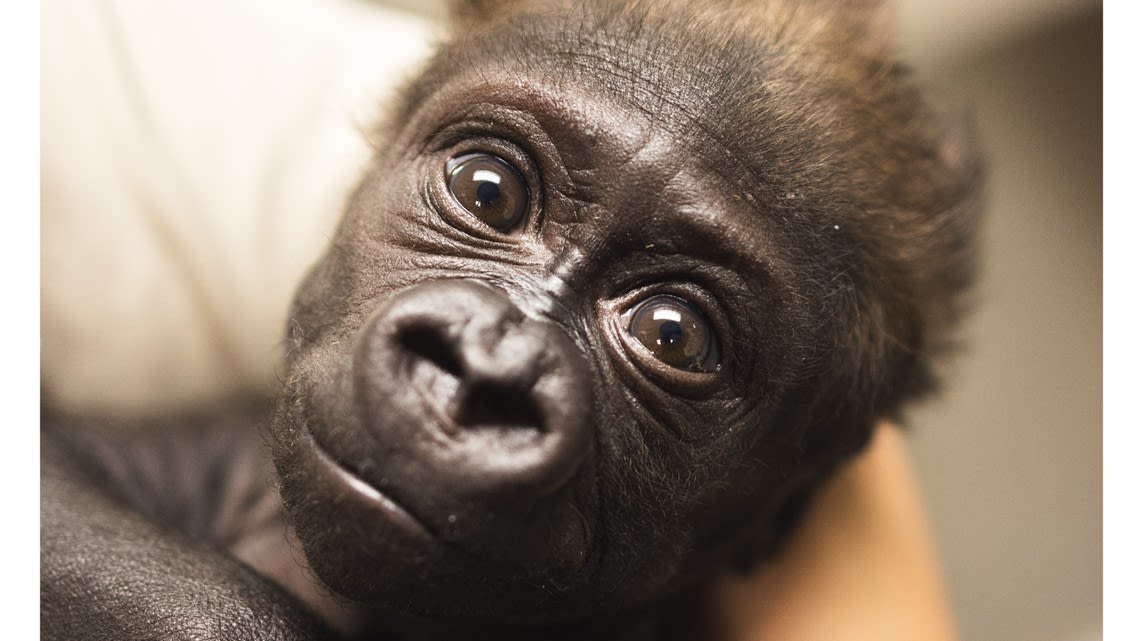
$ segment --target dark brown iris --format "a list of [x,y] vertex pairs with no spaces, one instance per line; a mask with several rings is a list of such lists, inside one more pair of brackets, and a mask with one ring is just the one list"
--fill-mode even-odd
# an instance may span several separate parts
[[529,199],[525,180],[511,165],[498,157],[486,154],[469,154],[450,161],[447,167],[449,191],[456,202],[472,215],[494,229],[506,233],[518,226],[525,216]]
[[715,371],[719,362],[719,355],[714,335],[705,318],[687,302],[675,296],[662,295],[648,299],[636,307],[631,314],[629,333],[657,359],[670,366],[687,371],[704,372]]

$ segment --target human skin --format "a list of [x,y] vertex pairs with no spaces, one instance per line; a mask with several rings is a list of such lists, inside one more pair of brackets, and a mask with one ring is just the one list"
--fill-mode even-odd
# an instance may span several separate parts
[[867,451],[848,465],[825,487],[783,555],[761,571],[746,577],[727,576],[710,592],[709,606],[719,637],[725,641],[761,641],[775,639],[787,641],[883,641],[902,640],[953,641],[956,637],[952,613],[944,592],[935,545],[924,512],[920,490],[913,471],[904,434],[894,425],[881,423]]

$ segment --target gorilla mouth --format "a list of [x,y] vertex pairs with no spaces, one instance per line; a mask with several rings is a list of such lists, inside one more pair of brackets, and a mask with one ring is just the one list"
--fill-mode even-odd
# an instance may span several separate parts
[[363,479],[335,459],[313,438],[312,449],[317,460],[317,465],[326,481],[338,489],[338,493],[347,499],[360,504],[381,515],[383,519],[390,523],[410,538],[423,541],[432,541],[435,537],[423,523],[397,502]]

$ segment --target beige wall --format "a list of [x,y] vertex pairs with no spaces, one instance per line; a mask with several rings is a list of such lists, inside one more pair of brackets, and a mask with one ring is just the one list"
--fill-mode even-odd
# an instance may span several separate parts
[[1101,614],[1101,449],[1101,232],[1101,34],[1099,12],[1075,17],[956,63],[943,63],[941,72],[929,74],[929,81],[972,102],[991,167],[989,216],[984,231],[984,270],[977,311],[967,327],[968,351],[954,363],[944,398],[920,408],[913,417],[915,451],[964,640],[1043,641],[1099,638]]

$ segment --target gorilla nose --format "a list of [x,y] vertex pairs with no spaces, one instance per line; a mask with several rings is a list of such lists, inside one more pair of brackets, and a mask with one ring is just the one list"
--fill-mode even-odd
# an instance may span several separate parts
[[393,459],[382,463],[407,483],[423,481],[450,486],[448,491],[484,501],[516,500],[547,495],[564,486],[583,462],[590,441],[587,429],[592,398],[588,368],[581,352],[561,328],[551,322],[527,317],[501,291],[473,280],[446,280],[417,285],[394,296],[368,322],[356,352],[354,389],[366,424]]

